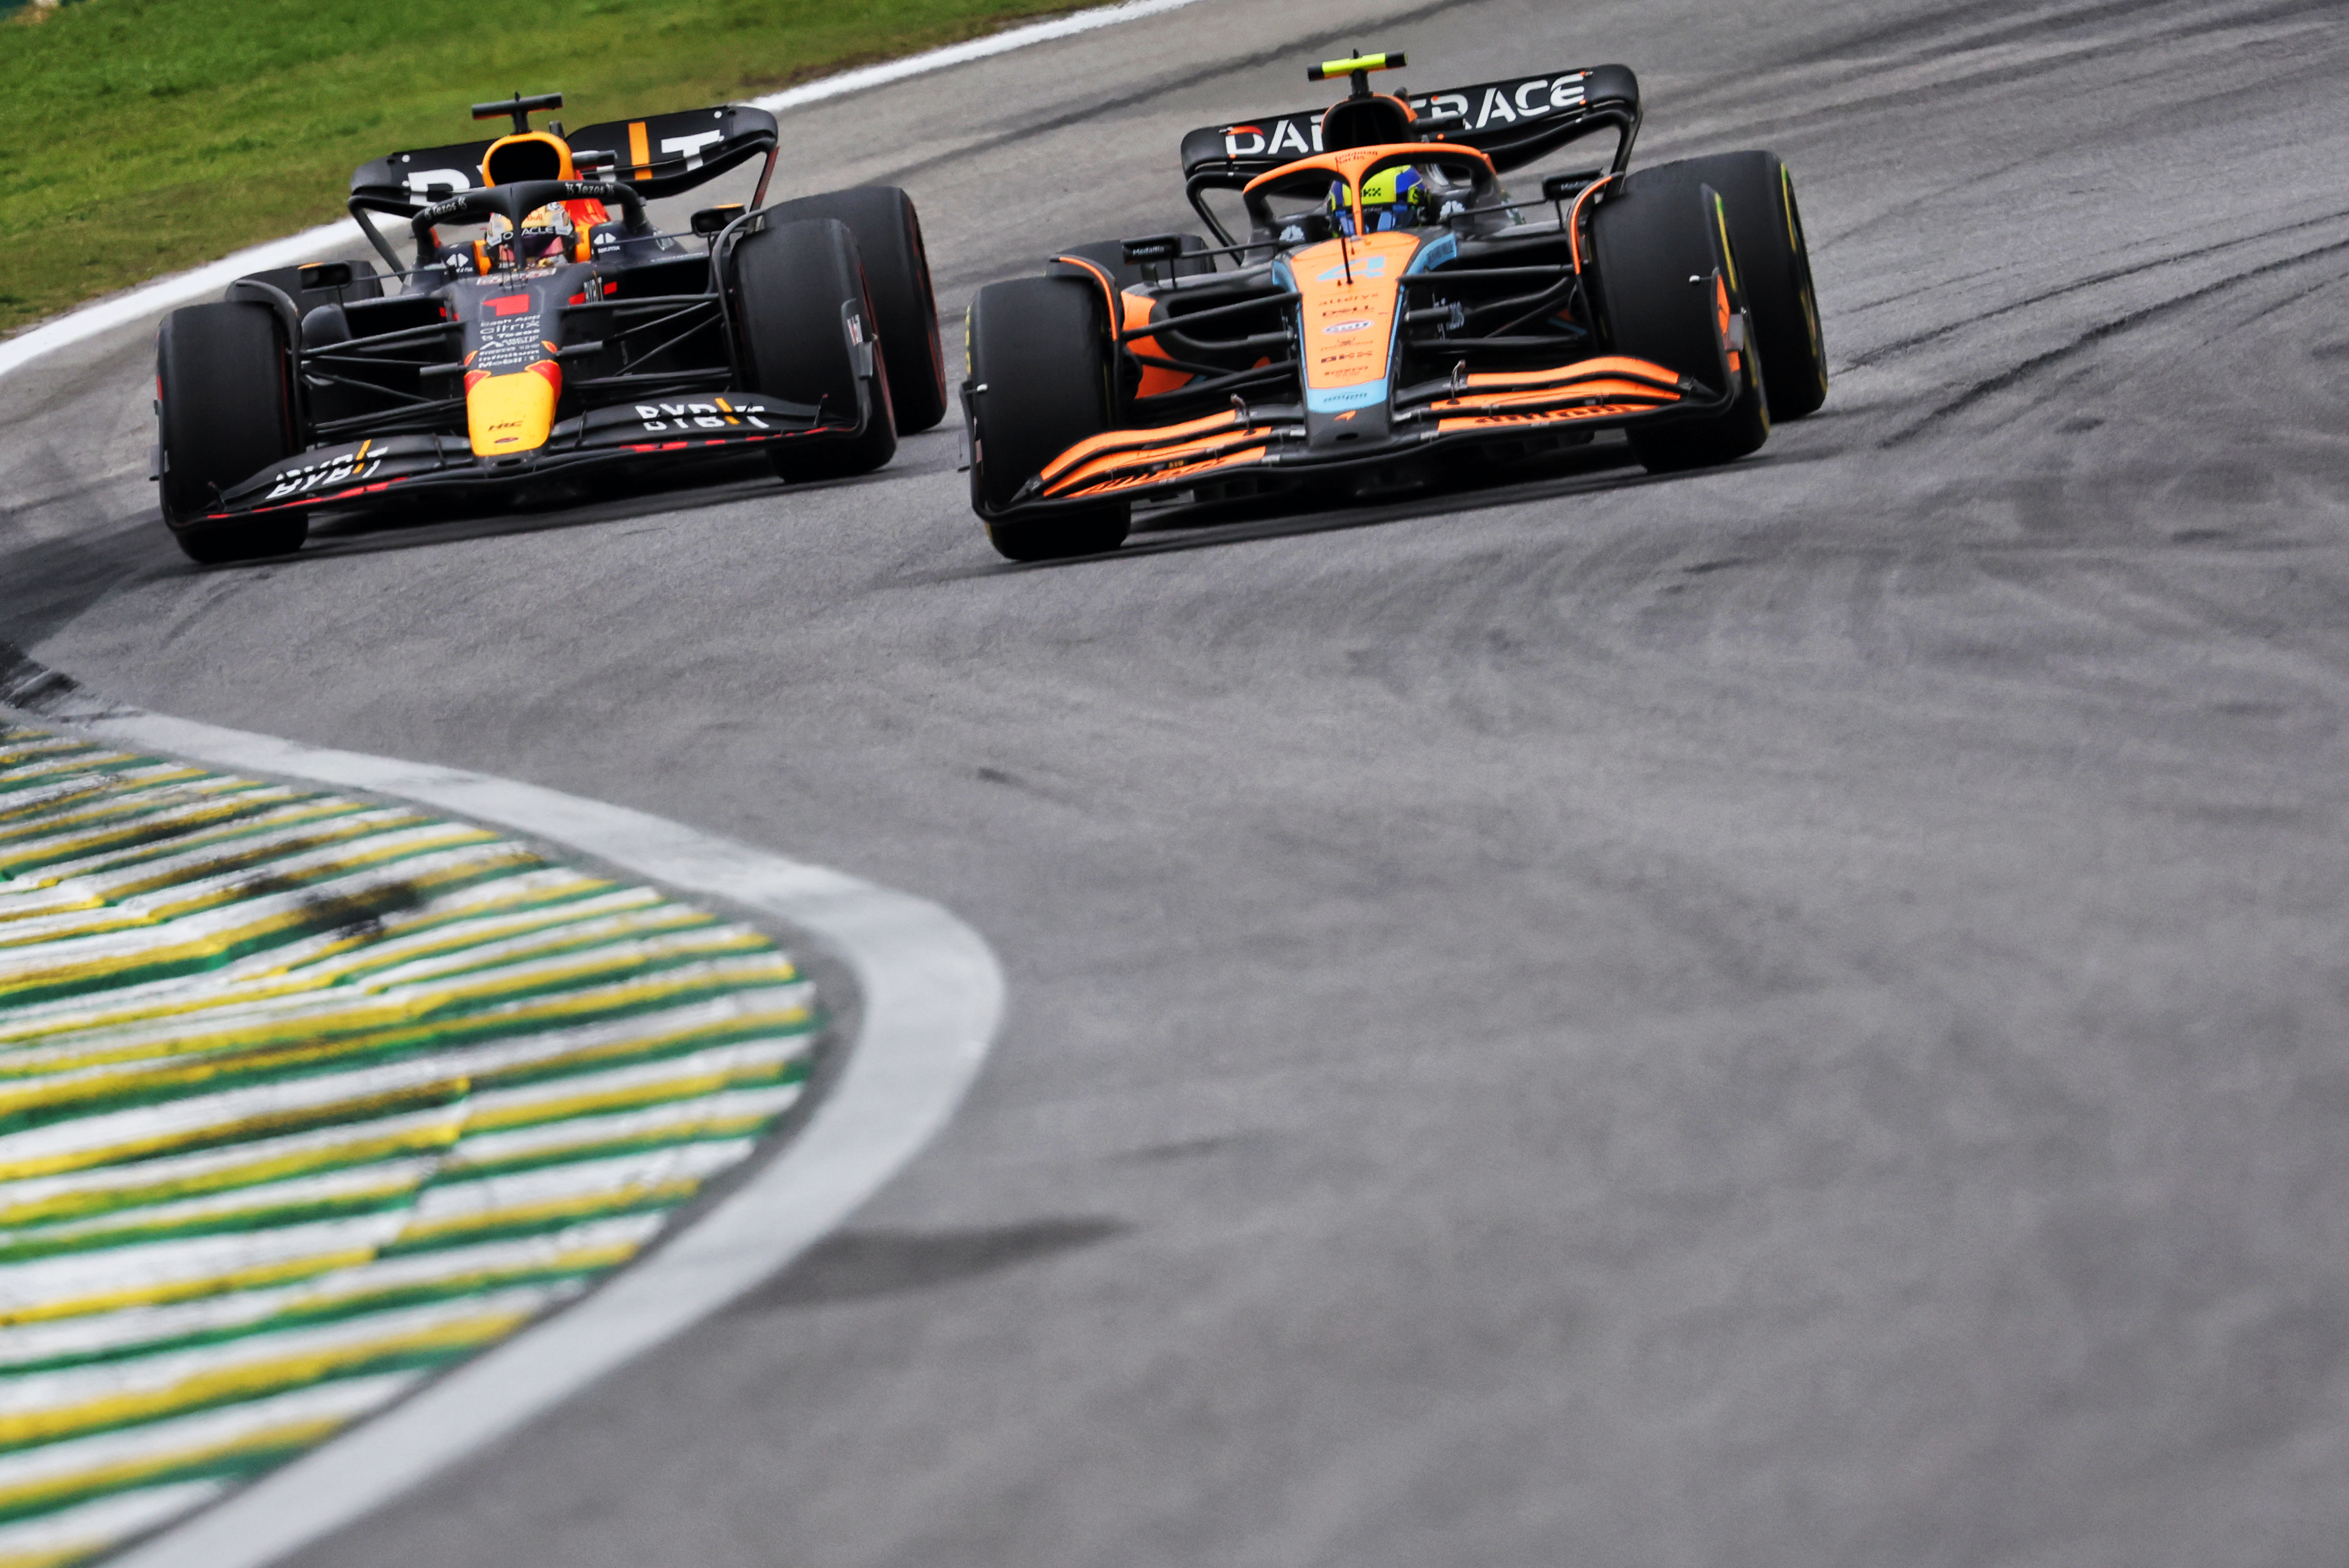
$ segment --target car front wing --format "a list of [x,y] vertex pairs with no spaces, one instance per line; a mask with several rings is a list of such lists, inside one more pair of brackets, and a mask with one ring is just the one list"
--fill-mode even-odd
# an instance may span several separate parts
[[725,392],[676,397],[595,410],[554,425],[543,445],[531,452],[494,457],[477,456],[462,435],[400,434],[309,451],[225,490],[212,508],[190,522],[197,525],[299,507],[363,508],[397,503],[426,491],[493,490],[597,471],[648,469],[746,452],[772,441],[818,440],[855,435],[856,425],[826,420],[819,408],[753,393]]
[[1297,403],[1252,406],[1236,399],[1232,409],[1169,426],[1107,431],[1073,444],[1029,480],[998,515],[1120,499],[1161,499],[1246,472],[1271,471],[1299,482],[1384,464],[1422,452],[1521,437],[1528,431],[1617,428],[1651,420],[1699,418],[1723,410],[1732,400],[1694,379],[1648,361],[1611,355],[1553,368],[1468,374],[1400,389],[1385,408],[1384,430],[1337,431],[1329,417],[1309,415]]

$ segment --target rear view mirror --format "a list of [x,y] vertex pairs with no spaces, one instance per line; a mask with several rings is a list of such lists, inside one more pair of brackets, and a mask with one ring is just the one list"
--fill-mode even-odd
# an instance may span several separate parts
[[1184,236],[1176,234],[1123,240],[1122,248],[1123,259],[1129,264],[1139,265],[1161,264],[1174,261],[1184,254]]
[[353,281],[355,272],[348,262],[328,262],[304,265],[299,270],[300,287],[304,290],[347,288]]
[[1318,243],[1330,239],[1336,232],[1330,214],[1325,212],[1306,212],[1281,218],[1275,236],[1278,242],[1284,244]]
[[696,212],[690,220],[691,230],[696,235],[715,236],[743,213],[743,205],[739,202],[722,204]]
[[1552,174],[1543,181],[1542,198],[1554,202],[1568,200],[1602,177],[1605,172],[1601,168]]

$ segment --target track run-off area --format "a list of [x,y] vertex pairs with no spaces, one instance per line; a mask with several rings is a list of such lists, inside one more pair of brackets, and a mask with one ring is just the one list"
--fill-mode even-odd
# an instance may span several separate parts
[[999,952],[1010,989],[1000,1043],[954,1122],[844,1229],[728,1306],[290,1560],[304,1564],[1079,1567],[1104,1563],[2289,1565],[2333,1561],[2349,1532],[2349,123],[2337,106],[2349,45],[2333,4],[1368,5],[1198,5],[819,103],[789,117],[779,195],[887,181],[919,202],[951,342],[970,292],[1067,243],[1186,227],[1174,148],[1189,128],[1320,102],[1301,67],[1346,46],[1408,49],[1412,86],[1623,60],[1646,88],[1641,160],[1767,145],[1799,181],[1836,381],[1826,408],[1727,471],[1648,480],[1611,443],[1464,494],[1160,520],[1108,559],[1007,568],[969,516],[950,428],[911,440],[878,475],[794,491],[753,479],[674,496],[317,533],[300,557],[235,571],[188,567],[152,516],[150,319],[88,338],[0,382],[0,637],[108,698],[198,721],[549,787],[831,866],[954,909]]
[[409,1392],[422,1377],[509,1335],[637,1253],[708,1181],[739,1164],[806,1089],[818,1023],[813,987],[759,930],[546,860],[513,841],[408,809],[209,772],[24,726],[0,732],[0,1563],[60,1563],[171,1519]]

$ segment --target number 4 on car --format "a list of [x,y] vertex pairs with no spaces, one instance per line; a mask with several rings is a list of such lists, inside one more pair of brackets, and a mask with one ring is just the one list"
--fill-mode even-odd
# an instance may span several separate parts
[[[512,117],[512,132],[495,140],[391,154],[356,171],[348,205],[388,269],[344,261],[268,271],[238,280],[222,301],[173,311],[159,332],[155,476],[164,520],[189,556],[209,563],[280,555],[298,549],[316,512],[413,506],[451,493],[574,495],[622,476],[688,482],[728,459],[763,455],[786,481],[861,474],[890,461],[899,435],[935,426],[948,406],[930,277],[914,204],[895,187],[861,187],[764,206],[779,144],[775,120],[740,104],[585,127],[531,130],[530,114],[561,107],[559,93],[473,106],[475,119]],[[763,157],[752,202],[704,209],[683,236],[656,229],[645,203],[688,191]],[[406,226],[405,251],[373,221],[379,214]]]

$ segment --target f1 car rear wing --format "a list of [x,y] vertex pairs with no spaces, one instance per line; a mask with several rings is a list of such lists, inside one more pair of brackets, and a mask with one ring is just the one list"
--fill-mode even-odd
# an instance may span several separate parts
[[[771,113],[739,103],[590,125],[562,133],[583,176],[621,182],[647,198],[667,197],[692,189],[758,156],[769,159],[753,207],[761,204],[779,141],[778,125]],[[373,238],[376,233],[363,213],[375,211],[408,220],[439,200],[483,187],[481,165],[490,140],[393,153],[363,165],[353,173],[348,208]],[[376,247],[399,267],[396,254],[378,236]]]
[[[1522,166],[1581,137],[1611,128],[1619,137],[1613,166],[1617,173],[1626,170],[1641,116],[1637,78],[1626,65],[1606,65],[1554,74],[1520,77],[1429,93],[1399,92],[1416,118],[1413,130],[1423,137],[1485,151],[1499,171]],[[1250,121],[1197,129],[1183,138],[1181,158],[1190,202],[1221,233],[1201,199],[1206,190],[1239,190],[1255,177],[1286,163],[1321,152],[1322,109],[1254,118]]]

